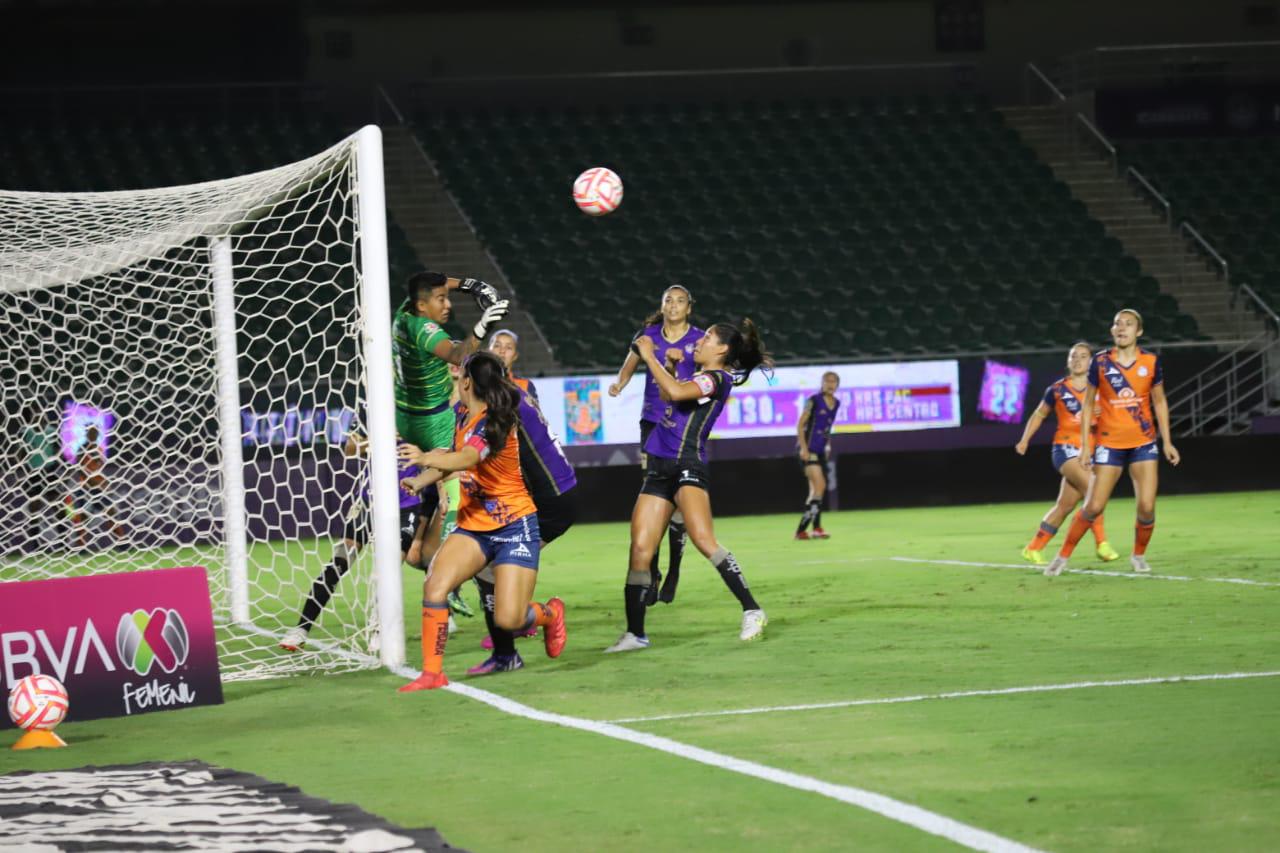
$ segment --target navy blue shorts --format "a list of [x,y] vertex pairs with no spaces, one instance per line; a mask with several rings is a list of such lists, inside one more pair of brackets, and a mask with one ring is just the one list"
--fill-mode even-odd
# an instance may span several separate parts
[[486,562],[496,565],[512,564],[536,570],[539,566],[540,534],[537,513],[523,517],[503,527],[491,531],[479,532],[457,527],[451,535],[463,535],[474,539],[480,546]]
[[1080,454],[1080,447],[1068,444],[1052,444],[1051,457],[1053,466],[1055,471],[1060,471],[1063,465],[1069,460],[1078,458]]
[[1121,467],[1134,463],[1149,461],[1158,461],[1160,455],[1157,443],[1151,442],[1138,447],[1119,449],[1100,446],[1095,449],[1093,456],[1093,464]]

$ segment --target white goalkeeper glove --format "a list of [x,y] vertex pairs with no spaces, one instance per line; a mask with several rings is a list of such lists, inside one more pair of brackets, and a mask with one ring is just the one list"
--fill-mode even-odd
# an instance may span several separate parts
[[458,291],[472,294],[479,308],[485,310],[499,302],[500,297],[496,289],[491,285],[481,280],[473,278],[466,278],[461,280]]
[[490,329],[504,318],[508,312],[509,301],[505,300],[500,300],[484,310],[482,316],[473,329],[473,333],[477,339],[483,342],[489,334]]

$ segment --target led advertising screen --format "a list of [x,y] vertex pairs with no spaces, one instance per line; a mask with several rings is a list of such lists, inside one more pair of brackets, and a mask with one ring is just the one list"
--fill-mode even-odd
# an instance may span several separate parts
[[1022,419],[1026,394],[1030,378],[1030,371],[1024,368],[989,360],[985,362],[978,406],[980,416],[986,420],[1007,423],[1020,423]]
[[[770,378],[757,371],[746,384],[735,389],[711,437],[729,438],[794,435],[806,399],[819,391],[823,374],[832,369],[841,377],[836,396],[841,401],[834,432],[853,432],[926,429],[959,426],[959,369],[957,360],[933,361],[793,367],[779,367]],[[639,420],[645,377],[640,371],[616,398],[607,393],[615,375],[534,378],[544,414],[565,445],[628,444],[639,442]]]

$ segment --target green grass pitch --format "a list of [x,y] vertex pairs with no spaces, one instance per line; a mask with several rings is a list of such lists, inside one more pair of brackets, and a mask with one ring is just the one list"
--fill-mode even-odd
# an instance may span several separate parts
[[[770,620],[763,642],[738,642],[739,610],[710,565],[690,549],[677,602],[649,611],[650,650],[620,655],[600,654],[624,628],[621,606],[628,534],[626,524],[580,525],[544,553],[539,596],[561,595],[568,604],[569,646],[559,660],[546,660],[539,641],[521,641],[525,670],[471,683],[543,711],[603,720],[1082,682],[1280,670],[1280,492],[1162,498],[1149,557],[1156,573],[1185,580],[1071,573],[1049,580],[1033,570],[1012,567],[1048,503],[825,514],[829,542],[791,542],[797,515],[722,519],[716,525],[719,539],[736,553]],[[453,692],[396,694],[404,679],[383,671],[228,683],[225,706],[63,725],[70,749],[35,753],[0,752],[0,772],[193,757],[300,786],[308,794],[358,805],[404,826],[433,825],[454,845],[475,850],[632,850],[651,849],[930,850],[952,843],[845,803],[597,735],[511,716]],[[1104,687],[623,723],[630,728],[814,778],[884,794],[1031,846],[1052,850],[1147,849],[1270,849],[1280,837],[1280,676]],[[482,657],[480,618],[464,622],[450,642],[445,668],[456,682]],[[1110,539],[1125,556],[1132,538],[1132,501],[1115,500],[1106,515]],[[405,571],[410,660],[417,660],[419,573]],[[1093,558],[1091,536],[1078,548],[1073,568],[1128,572],[1126,559],[1105,566]],[[894,557],[999,564],[983,566],[898,561]]]

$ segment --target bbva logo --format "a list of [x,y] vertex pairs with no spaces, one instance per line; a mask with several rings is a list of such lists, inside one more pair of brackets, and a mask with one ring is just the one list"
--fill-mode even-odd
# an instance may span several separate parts
[[177,609],[156,608],[149,613],[141,609],[123,614],[118,624],[116,635],[116,650],[123,665],[141,676],[147,675],[156,663],[164,672],[171,673],[186,661],[189,650],[189,633]]

